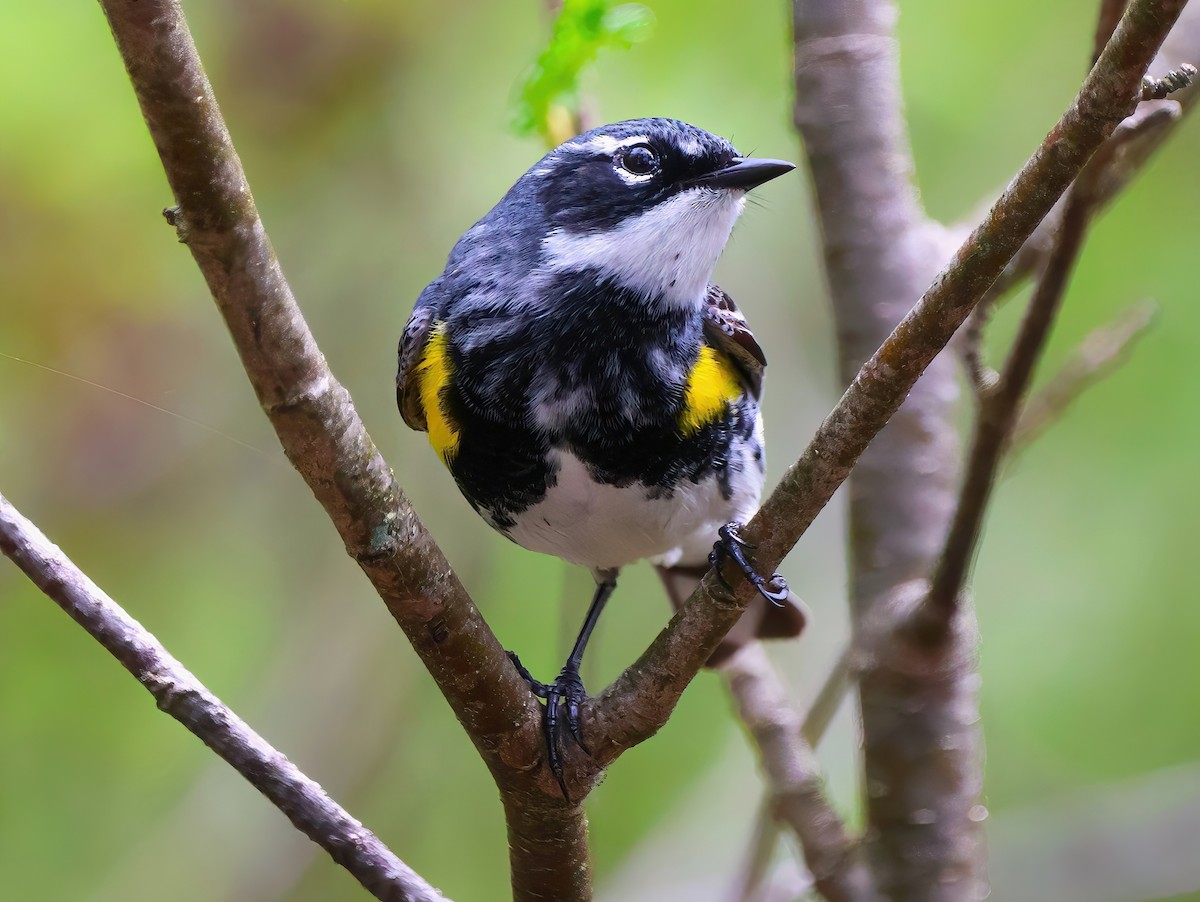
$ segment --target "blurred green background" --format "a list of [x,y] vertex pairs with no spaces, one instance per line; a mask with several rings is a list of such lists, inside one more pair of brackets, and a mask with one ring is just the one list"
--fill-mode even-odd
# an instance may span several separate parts
[[[487,774],[404,639],[277,448],[191,258],[158,214],[172,200],[98,6],[10,0],[0,17],[0,351],[169,409],[176,417],[37,366],[0,357],[0,489],[211,688],[435,884],[460,901],[508,895],[501,809]],[[1160,899],[1200,888],[1200,611],[1192,568],[1200,493],[1200,368],[1196,367],[1200,123],[1191,120],[1093,232],[1043,373],[1094,328],[1145,296],[1162,304],[1159,325],[1120,372],[1096,388],[1016,463],[1000,490],[977,571],[994,899]],[[393,406],[394,343],[420,288],[440,271],[448,247],[542,152],[538,143],[505,130],[516,82],[544,44],[548,23],[540,2],[395,3],[377,0],[215,0],[187,4],[192,26],[280,259],[322,348],[424,518],[504,642],[541,675],[555,672],[589,595],[590,577],[506,543],[472,515],[420,435],[405,430]],[[321,900],[363,897],[354,883],[188,733],[155,710],[145,691],[7,563],[0,563],[0,898],[18,900]],[[954,222],[1005,183],[1071,99],[1089,56],[1096,0],[964,4],[910,0],[900,18],[905,87],[923,195],[933,215]],[[589,803],[601,899],[725,899],[744,852],[760,783],[717,679],[703,675],[659,737],[619,761]],[[790,14],[786,5],[652,0],[657,26],[647,43],[602,55],[584,87],[601,120],[669,114],[731,137],[744,152],[800,159],[790,120]],[[748,312],[772,362],[766,405],[771,473],[782,473],[839,393],[806,180],[795,176],[761,190],[719,265],[718,278]],[[815,613],[803,642],[774,650],[802,704],[810,698],[845,636],[844,513],[835,499],[784,567]],[[667,617],[655,580],[644,566],[627,573],[590,656],[589,684],[597,690],[642,648]],[[821,754],[845,810],[854,809],[855,729],[846,705]],[[991,335],[998,351],[1016,316],[1010,304]]]

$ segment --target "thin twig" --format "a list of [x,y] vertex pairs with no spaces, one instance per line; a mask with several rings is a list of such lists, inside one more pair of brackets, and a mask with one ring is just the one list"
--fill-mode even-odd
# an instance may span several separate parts
[[[1120,131],[1134,130],[1122,152],[1109,157],[1097,153],[1088,167],[1096,183],[1104,187],[1099,202],[1099,209],[1110,203],[1141,170],[1149,158],[1165,143],[1179,123],[1195,107],[1200,91],[1194,81],[1189,87],[1176,91],[1170,100],[1141,104],[1121,127]],[[1043,267],[1062,219],[1061,201],[1047,215],[1001,274],[978,307],[975,316],[985,318],[988,310],[1005,294]],[[1194,5],[1184,10],[1150,67],[1150,75],[1161,77],[1200,57],[1200,5]]]
[[1153,302],[1147,301],[1130,308],[1112,322],[1091,332],[1054,376],[1025,403],[1012,433],[1009,456],[1014,456],[1035,440],[1048,428],[1060,419],[1068,408],[1084,391],[1104,378],[1125,362],[1134,345],[1147,333],[1156,320],[1159,308]]
[[987,363],[983,349],[984,337],[991,318],[991,314],[999,299],[999,295],[989,291],[967,318],[958,335],[958,340],[954,343],[962,358],[969,382],[977,403],[990,388],[997,377],[996,373]]
[[[983,393],[965,477],[953,522],[931,580],[929,596],[919,616],[919,628],[927,637],[944,632],[956,611],[979,540],[982,523],[1001,462],[1008,449],[1022,403],[1064,297],[1069,278],[1082,247],[1090,219],[1097,208],[1109,195],[1108,184],[1115,160],[1155,121],[1149,117],[1129,117],[1122,123],[1082,173],[1064,200],[1061,222],[1043,272],[1032,297],[1007,360],[996,382]],[[1142,101],[1162,100],[1170,93],[1189,88],[1197,69],[1185,64],[1160,79],[1143,78],[1139,96]]]
[[169,654],[159,641],[98,587],[5,498],[0,495],[0,552],[12,560],[29,579],[103,646],[153,695],[159,708],[187,728],[243,776],[290,819],[297,828],[324,849],[378,899],[393,902],[434,902],[445,898],[393,854],[376,836],[329,798],[322,788],[258,735]]
[[838,657],[814,699],[805,713],[801,732],[805,741],[815,748],[818,746],[834,716],[840,708],[851,685],[851,650],[846,647]]
[[1197,69],[1191,64],[1185,63],[1170,71],[1160,79],[1148,76],[1143,78],[1141,98],[1143,101],[1162,100],[1177,92],[1182,91],[1191,86],[1197,74]]
[[1069,278],[1082,247],[1095,199],[1076,187],[1068,196],[1061,227],[1054,248],[1028,306],[1012,348],[994,388],[986,396],[980,410],[959,502],[946,542],[932,579],[920,626],[923,633],[936,634],[946,630],[957,607],[975,549],[1000,462],[1006,450],[1019,409],[1065,293]]
[[852,839],[825,794],[815,754],[801,734],[802,722],[760,643],[748,643],[722,666],[738,712],[754,739],[770,794],[770,803],[774,816],[796,833],[816,890],[829,902],[863,902],[879,898],[869,871],[859,855],[857,842]]
[[747,849],[744,863],[741,868],[732,895],[739,902],[760,902],[771,873],[771,865],[781,832],[779,823],[773,812],[769,790],[760,802],[753,819],[753,830]]
[[[1121,193],[1181,120],[1185,107],[1173,100],[1142,102],[1118,127],[1087,164],[1077,180],[1087,184],[1097,210],[1103,208]],[[960,334],[959,349],[978,402],[991,388],[998,375],[985,364],[982,351],[983,338],[991,313],[1009,292],[1035,268],[1043,265],[1062,223],[1064,208],[1061,199],[1038,227],[968,318]],[[1162,83],[1178,83],[1181,78],[1188,78],[1186,66],[1172,71]],[[1143,81],[1143,97],[1147,90]]]

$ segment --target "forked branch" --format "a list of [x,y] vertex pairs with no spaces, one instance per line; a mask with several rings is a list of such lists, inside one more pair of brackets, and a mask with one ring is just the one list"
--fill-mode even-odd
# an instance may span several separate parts
[[[1043,271],[1029,303],[1005,365],[993,384],[980,387],[980,404],[965,477],[952,525],[932,578],[929,593],[917,627],[928,636],[947,629],[959,600],[978,543],[982,524],[999,468],[1008,450],[1036,364],[1041,357],[1095,210],[1111,196],[1111,179],[1114,162],[1144,131],[1152,118],[1132,115],[1125,120],[1076,180],[1063,203],[1061,220]],[[1169,94],[1190,87],[1197,69],[1185,63],[1159,79],[1143,78],[1139,99],[1146,101],[1162,100]],[[1106,5],[1101,12],[1101,26],[1108,9]]]
[[[758,547],[755,564],[766,573],[777,567],[849,474],[864,449],[894,413],[921,374],[943,348],[980,298],[1092,155],[1139,101],[1143,76],[1156,51],[1184,7],[1186,0],[1134,0],[1102,55],[1070,107],[947,266],[855,378],[796,463],[789,469],[743,534]],[[598,768],[606,765],[626,749],[651,736],[665,723],[684,689],[753,596],[753,589],[742,583],[732,595],[710,571],[698,589],[634,665],[627,669],[600,697],[585,706],[584,721]],[[732,569],[725,575],[731,585],[738,581]]]
[[[514,887],[519,898],[583,899],[591,893],[581,810],[561,800],[541,759],[540,709],[392,477],[342,388],[329,372],[280,271],[177,2],[169,0],[101,0],[177,202],[174,222],[209,284],[261,404],[287,453],[433,676],[499,784],[509,818]],[[1157,47],[1184,5],[1183,0],[1135,0],[1073,105],[941,276],[860,372],[800,458],[745,532],[758,545],[758,567],[770,571],[794,545],[952,333],[1088,159],[1140,96],[1142,76]],[[572,754],[567,776],[581,799],[605,765],[664,725],[681,693],[751,599],[745,587],[730,595],[711,574],[641,658],[584,711],[584,729],[595,755]]]

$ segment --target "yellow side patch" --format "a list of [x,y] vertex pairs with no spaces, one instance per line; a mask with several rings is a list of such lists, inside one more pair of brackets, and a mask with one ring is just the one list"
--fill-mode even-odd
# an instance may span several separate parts
[[444,323],[437,326],[426,345],[420,361],[415,369],[415,376],[419,380],[421,404],[425,414],[430,443],[446,464],[457,453],[459,442],[459,428],[446,409],[444,394],[451,384],[453,368],[449,352],[449,341]]
[[681,431],[685,436],[694,435],[707,425],[723,416],[730,403],[737,399],[743,391],[736,367],[728,357],[709,346],[704,345],[689,375],[684,391],[683,407],[678,416],[678,423]]

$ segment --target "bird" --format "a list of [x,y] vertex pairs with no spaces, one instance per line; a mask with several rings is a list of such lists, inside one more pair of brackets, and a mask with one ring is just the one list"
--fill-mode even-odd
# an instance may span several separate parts
[[751,638],[796,637],[804,627],[805,610],[777,573],[766,579],[754,571],[739,528],[757,511],[765,474],[761,396],[766,357],[741,311],[710,276],[752,189],[796,168],[786,161],[742,156],[728,140],[682,121],[644,117],[592,128],[548,152],[515,182],[499,202],[456,241],[442,272],[419,294],[398,346],[397,403],[406,425],[424,433],[470,505],[489,525],[517,544],[590,569],[597,585],[583,625],[562,671],[552,683],[538,682],[510,651],[512,663],[544,705],[543,725],[549,765],[566,797],[562,768],[562,723],[586,752],[578,716],[586,694],[579,670],[587,643],[623,567],[645,559],[655,565],[674,608],[683,603],[712,563],[730,555],[761,594],[708,661],[715,667]]

